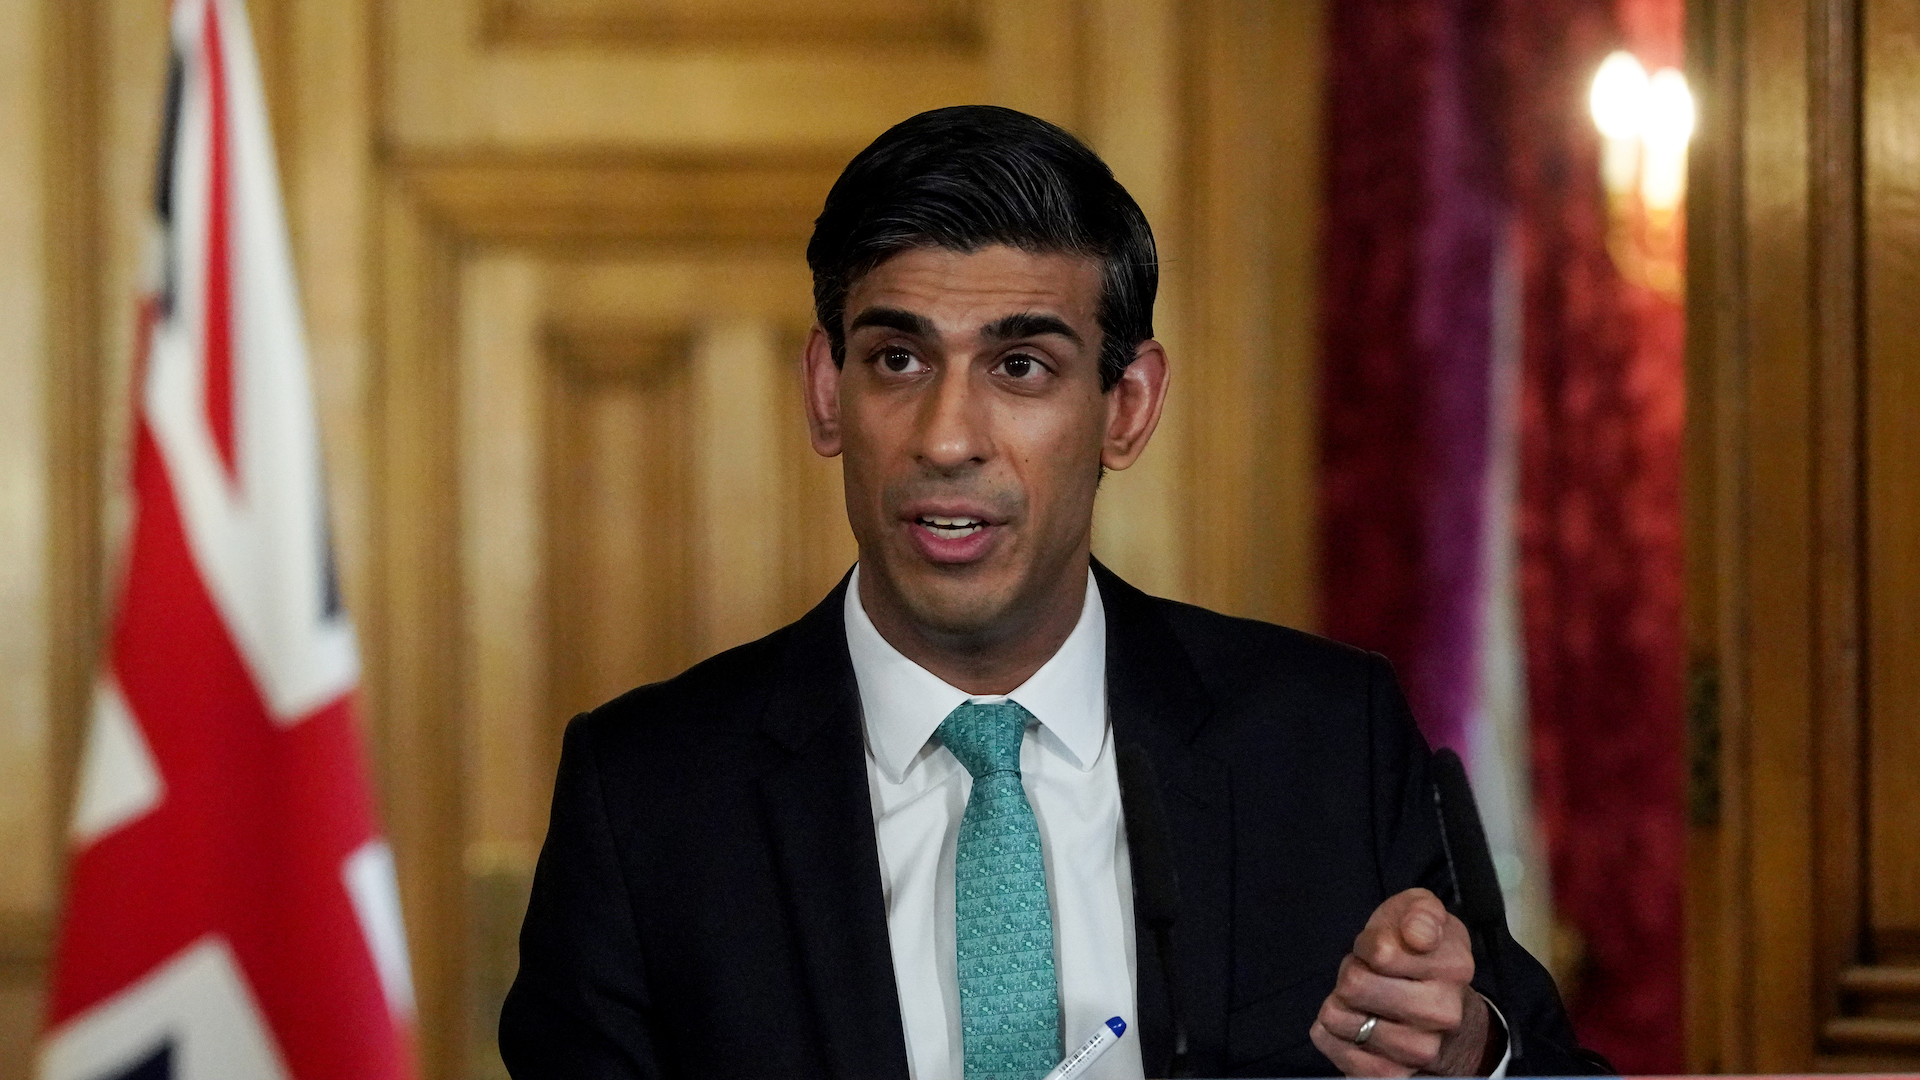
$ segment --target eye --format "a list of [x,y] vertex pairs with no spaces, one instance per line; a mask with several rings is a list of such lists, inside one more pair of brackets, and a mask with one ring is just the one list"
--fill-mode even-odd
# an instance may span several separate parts
[[1030,380],[1044,374],[1047,370],[1044,364],[1036,358],[1028,354],[1016,353],[1003,358],[997,366],[1004,374],[1016,380]]
[[877,355],[876,359],[880,366],[890,373],[899,374],[910,374],[922,370],[924,366],[919,359],[906,349],[897,347],[889,347],[884,349]]

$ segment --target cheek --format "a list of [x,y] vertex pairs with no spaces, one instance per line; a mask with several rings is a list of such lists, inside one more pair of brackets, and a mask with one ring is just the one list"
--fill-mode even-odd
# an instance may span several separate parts
[[1092,502],[1098,481],[1100,456],[1104,441],[1105,409],[1082,408],[1069,414],[1048,416],[1044,421],[1014,425],[1016,447],[1009,447],[1032,504],[1061,511],[1060,519],[1051,523],[1063,531],[1074,532],[1084,524],[1071,519]]
[[884,494],[888,481],[889,462],[895,459],[888,449],[894,444],[888,437],[887,417],[872,409],[862,409],[857,406],[843,407],[841,460],[848,515],[857,523],[868,522],[884,516]]

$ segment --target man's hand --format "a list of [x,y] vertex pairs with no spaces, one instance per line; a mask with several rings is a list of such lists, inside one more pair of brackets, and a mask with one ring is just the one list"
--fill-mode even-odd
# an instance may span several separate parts
[[[1479,1074],[1490,1036],[1489,1006],[1469,985],[1475,970],[1469,935],[1462,921],[1449,914],[1436,896],[1425,889],[1411,889],[1389,898],[1375,911],[1340,968],[1335,990],[1325,1001],[1310,1032],[1313,1043],[1347,1076],[1403,1077],[1419,1073],[1448,1076]],[[1370,1017],[1378,1018],[1362,1045],[1354,1044]]]

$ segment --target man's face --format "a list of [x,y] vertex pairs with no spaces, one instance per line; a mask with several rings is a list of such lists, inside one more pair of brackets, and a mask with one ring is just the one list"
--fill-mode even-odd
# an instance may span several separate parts
[[823,335],[817,331],[809,353],[810,406],[817,450],[843,453],[847,508],[864,570],[914,624],[935,635],[987,641],[1016,632],[1069,583],[1076,597],[1088,556],[1092,509],[1101,465],[1110,455],[1117,394],[1102,393],[1098,367],[1101,333],[1095,314],[1101,287],[1100,264],[1089,258],[996,246],[965,254],[938,248],[911,249],[889,259],[859,280],[847,296],[845,365],[837,374],[822,370]]

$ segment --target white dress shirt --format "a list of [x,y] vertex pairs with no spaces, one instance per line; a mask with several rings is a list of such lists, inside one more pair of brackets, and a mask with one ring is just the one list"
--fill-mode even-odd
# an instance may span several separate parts
[[[1137,973],[1130,868],[1106,698],[1106,628],[1103,604],[1090,570],[1080,619],[1058,651],[1021,686],[1005,696],[974,696],[949,685],[899,652],[874,627],[859,601],[859,568],[854,566],[842,613],[863,712],[868,780],[910,1076],[915,1080],[960,1080],[964,1070],[955,956],[955,850],[972,776],[933,736],[940,722],[960,703],[1014,701],[1034,716],[1021,745],[1022,782],[1041,835],[1052,919],[1065,1051],[1072,1051],[1112,1015],[1124,1018],[1129,1032],[1081,1075],[1088,1080],[1139,1080],[1144,1071],[1135,1026]],[[1491,1076],[1504,1078],[1511,1048]]]
[[1020,747],[1023,785],[1041,834],[1052,918],[1065,1050],[1076,1048],[1112,1015],[1124,1018],[1130,1031],[1083,1075],[1091,1080],[1136,1080],[1143,1075],[1136,1025],[1132,886],[1106,702],[1104,609],[1090,572],[1081,617],[1063,645],[1027,682],[1006,696],[968,696],[905,657],[879,635],[859,602],[858,566],[847,589],[843,620],[863,709],[869,783],[894,966],[911,1075],[916,1080],[961,1080],[963,1056],[955,959],[954,862],[958,830],[972,783],[972,776],[933,736],[941,721],[962,702],[1013,700],[1035,717]]

